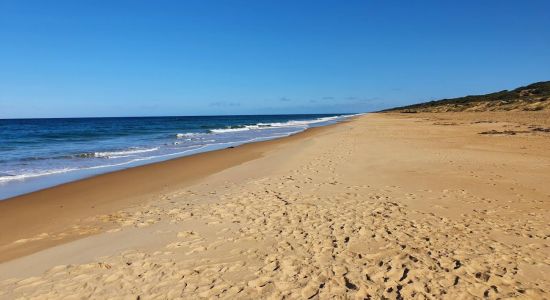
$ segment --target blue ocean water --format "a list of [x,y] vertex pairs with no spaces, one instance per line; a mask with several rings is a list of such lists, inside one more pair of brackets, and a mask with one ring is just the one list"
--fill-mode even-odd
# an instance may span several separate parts
[[326,125],[341,120],[350,115],[257,115],[255,116],[206,116],[160,117],[92,118],[44,119],[8,119],[0,120],[0,199],[6,198],[93,175],[196,153],[224,148],[241,144],[287,136],[304,130],[309,127]]

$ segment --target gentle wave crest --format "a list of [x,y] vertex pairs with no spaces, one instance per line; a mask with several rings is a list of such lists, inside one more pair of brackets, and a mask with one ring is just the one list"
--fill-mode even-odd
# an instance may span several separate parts
[[15,181],[22,180],[30,178],[43,176],[64,173],[77,170],[79,170],[76,168],[65,168],[61,169],[57,169],[45,171],[28,173],[15,175],[7,174],[0,174],[0,183],[5,183],[11,181]]
[[138,149],[134,149],[118,151],[95,152],[91,153],[85,153],[77,155],[77,157],[84,158],[119,158],[132,156],[132,155],[144,153],[151,152],[159,150],[159,147],[153,147],[155,148]]
[[185,138],[193,137],[199,135],[199,133],[177,133],[176,136],[176,138],[180,139]]
[[332,121],[341,118],[341,116],[334,116],[330,117],[324,117],[311,120],[293,120],[285,122],[262,123],[258,123],[253,125],[235,126],[226,128],[212,129],[209,130],[210,133],[225,133],[246,131],[253,130],[258,130],[275,128],[292,127],[306,127],[313,124]]

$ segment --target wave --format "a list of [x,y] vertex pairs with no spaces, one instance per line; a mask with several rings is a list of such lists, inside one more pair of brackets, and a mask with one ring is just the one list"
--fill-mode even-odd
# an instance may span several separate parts
[[136,154],[151,152],[159,150],[159,147],[156,147],[152,148],[139,149],[134,149],[119,151],[94,152],[88,153],[84,153],[76,155],[76,157],[83,158],[105,158],[109,159],[125,157],[132,156]]
[[176,136],[176,138],[181,139],[183,138],[187,138],[199,135],[199,133],[177,133]]
[[9,174],[0,174],[0,183],[5,183],[10,181],[14,181],[28,179],[28,178],[37,177],[56,174],[64,173],[79,170],[76,168],[63,168],[61,169],[57,169],[44,171],[40,171],[32,173],[28,173],[15,175]]
[[310,120],[292,120],[285,122],[262,123],[258,123],[253,125],[245,125],[229,126],[225,128],[211,129],[208,131],[211,133],[222,133],[239,132],[253,130],[257,130],[277,128],[292,127],[307,127],[312,124],[320,123],[324,122],[335,121],[345,116],[339,116],[323,117]]
[[247,126],[246,127],[236,128],[232,128],[214,129],[210,129],[209,132],[212,133],[221,133],[236,132],[247,131],[251,129]]
[[311,124],[326,122],[337,120],[343,116],[333,116],[331,117],[324,117],[311,120],[293,120],[285,122],[265,123],[261,123],[256,125],[260,126],[279,127],[299,127],[308,126]]

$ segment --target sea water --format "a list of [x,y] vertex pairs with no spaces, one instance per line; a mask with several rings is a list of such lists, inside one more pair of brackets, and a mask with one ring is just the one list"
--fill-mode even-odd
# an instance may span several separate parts
[[90,176],[182,156],[292,135],[310,127],[321,126],[337,122],[351,115],[340,115],[330,114],[328,115],[257,115],[235,116],[191,116],[155,117],[91,118],[27,119],[0,119],[0,199],[3,199]]

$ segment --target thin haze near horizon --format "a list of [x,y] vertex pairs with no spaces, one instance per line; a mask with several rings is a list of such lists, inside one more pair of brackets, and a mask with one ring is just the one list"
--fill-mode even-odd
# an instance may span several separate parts
[[550,79],[550,1],[532,1],[335,1],[22,1],[2,0],[0,8],[0,118],[119,116],[324,113],[362,112],[441,98],[492,92]]

